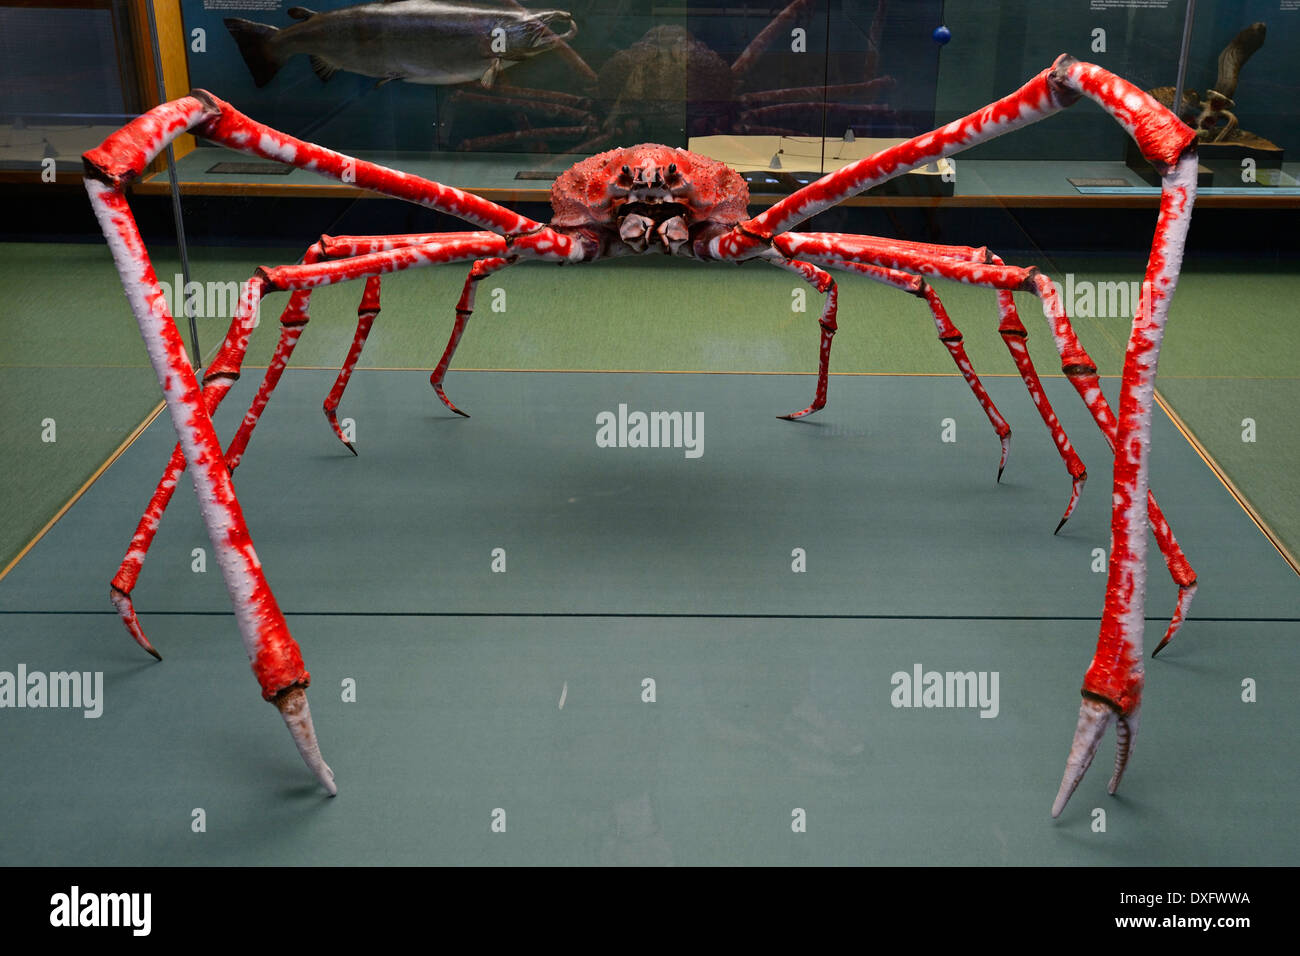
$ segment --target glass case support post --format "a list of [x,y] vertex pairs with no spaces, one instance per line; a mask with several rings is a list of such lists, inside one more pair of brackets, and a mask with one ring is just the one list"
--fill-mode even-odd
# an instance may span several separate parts
[[1195,0],[1187,0],[1183,33],[1178,65],[1176,85],[1173,103],[1173,112],[1181,119],[1183,93],[1195,7]]
[[[197,374],[201,369],[202,355],[198,338],[196,322],[189,305],[189,297],[185,291],[189,286],[191,276],[184,227],[180,193],[173,148],[169,142],[165,149],[170,192],[183,284],[176,296],[188,321],[191,339],[191,362]],[[147,13],[159,103],[167,102],[154,6],[152,0],[147,0],[145,7]]]

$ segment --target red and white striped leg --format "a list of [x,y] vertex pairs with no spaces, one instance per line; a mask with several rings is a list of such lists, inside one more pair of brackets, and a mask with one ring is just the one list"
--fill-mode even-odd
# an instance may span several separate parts
[[[829,264],[841,258],[941,277],[1009,292],[1015,289],[1031,290],[1041,299],[1050,318],[1054,341],[1062,357],[1063,369],[1082,398],[1116,453],[1117,481],[1120,474],[1120,450],[1123,442],[1117,421],[1102,393],[1094,364],[1075,336],[1050,280],[1036,270],[928,257],[918,252],[882,241],[830,234],[790,233],[773,238],[773,246],[787,256],[798,256]],[[1145,535],[1147,507],[1152,510],[1152,525],[1164,527],[1158,540],[1162,547],[1178,548],[1148,488],[1141,488],[1144,502],[1141,535]],[[1084,707],[1085,714],[1090,714],[1087,731],[1081,721],[1080,733],[1089,740],[1095,730],[1098,739],[1105,726],[1096,710],[1097,699],[1087,698]],[[1136,731],[1136,721],[1127,721],[1121,733],[1121,752],[1112,784],[1116,786]],[[1193,576],[1189,588],[1180,591],[1180,598],[1167,637],[1171,637],[1181,624],[1194,591]],[[1091,754],[1080,751],[1072,754],[1066,778],[1076,784],[1091,759]],[[1166,189],[1157,238],[1169,231],[1167,205],[1171,191],[1186,198],[1184,184],[1175,189]],[[1134,703],[1120,712],[1126,717],[1135,712],[1140,698],[1140,668],[1138,677],[1124,686]],[[1164,266],[1166,257],[1158,247],[1153,252],[1147,281],[1151,282],[1150,271]],[[1167,563],[1181,587],[1180,568],[1186,561],[1180,557]],[[1055,810],[1057,814],[1069,796],[1064,785]],[[1166,274],[1163,279],[1170,288],[1176,279],[1176,266],[1171,278]],[[1116,600],[1113,586],[1108,592],[1107,608]],[[1154,294],[1143,297],[1143,310],[1152,311],[1147,302]],[[1090,682],[1085,681],[1085,692],[1097,695],[1104,692],[1090,690]],[[1135,637],[1140,659],[1141,636],[1139,632]],[[1135,337],[1142,322],[1140,315],[1135,324]],[[1091,683],[1099,684],[1094,666]],[[1145,585],[1145,563],[1140,568]],[[1145,427],[1149,430],[1149,407]],[[1125,639],[1133,640],[1133,636],[1126,632]],[[1106,700],[1116,700],[1112,693]],[[1142,560],[1145,555],[1143,536]]]
[[[161,656],[146,636],[136,614],[131,596],[163,515],[170,502],[186,462],[182,444],[178,442],[134,533],[122,562],[111,583],[110,597],[127,630],[142,648],[160,661]],[[210,418],[238,377],[238,367],[242,361],[242,353],[233,361],[236,371],[230,372],[233,351],[245,347],[254,324],[256,307],[251,313],[244,308],[248,300],[241,297],[240,307],[233,318],[227,337],[202,386],[202,401],[205,414]],[[280,318],[284,325],[277,355],[284,352],[285,362],[305,320],[306,302],[294,298]],[[223,457],[228,472],[236,467],[251,430],[247,416],[239,434]],[[258,397],[263,408],[275,383],[264,381]],[[267,379],[273,378],[269,367]]]
[[[124,625],[138,644],[157,659],[162,658],[144,633],[131,597],[161,519],[172,498],[180,475],[185,469],[185,459],[179,442],[137,527],[122,563],[111,584],[110,597]],[[279,381],[308,318],[311,288],[293,291],[280,319],[282,330],[276,351],[255,398],[225,454],[226,468],[232,472],[239,465],[248,442]],[[254,314],[236,313],[226,340],[205,376],[203,391],[204,408],[210,418],[239,377],[254,319]],[[378,307],[378,276],[369,276],[360,310],[362,323],[368,328]],[[365,240],[365,247],[404,247],[403,239],[423,240],[426,247],[441,242],[438,233],[414,237],[389,237],[399,241]],[[315,264],[330,258],[329,237],[309,248],[302,261],[306,264]],[[349,246],[336,244],[332,251],[344,255]],[[338,395],[343,390],[336,384]]]
[[[305,693],[311,677],[261,570],[203,396],[149,260],[136,224],[119,186],[101,180],[89,169],[85,182],[94,209],[109,244],[186,457],[193,468],[199,506],[227,587],[231,594],[244,645],[265,699],[277,706],[304,761],[331,796],[337,792],[333,774],[321,755]],[[249,282],[238,313],[252,316],[263,291],[262,281]]]
[[823,261],[829,266],[859,273],[880,282],[910,293],[924,300],[929,308],[939,337],[989,420],[1000,441],[1001,451],[996,481],[1000,481],[1008,459],[1011,429],[982,384],[964,349],[962,333],[952,322],[936,291],[920,277],[900,271],[869,264],[829,258]]
[[[286,306],[280,317],[281,335],[274,353],[255,397],[226,453],[228,467],[232,470],[238,466],[252,433],[267,405],[309,320],[310,289],[292,293]],[[302,262],[318,262],[327,257],[323,236],[304,253]]]
[[[1079,342],[1060,303],[1053,284],[1048,277],[1039,274],[1033,279],[1034,290],[1042,301],[1050,320],[1065,374],[1090,410],[1113,453],[1118,456],[1119,439],[1119,422],[1102,393],[1095,364]],[[1170,642],[1181,627],[1197,589],[1197,577],[1187,560],[1153,494],[1148,490],[1146,494],[1146,507],[1149,521],[1170,575],[1179,588],[1178,602],[1165,635],[1153,655]],[[1146,309],[1149,293],[1143,295],[1140,309]]]
[[466,418],[471,417],[449,400],[445,393],[442,383],[474,308],[477,284],[483,278],[509,265],[511,260],[504,258],[492,258],[475,261],[467,276],[456,310],[456,316],[453,329],[441,358],[430,377],[431,384],[442,403],[452,412]]
[[1083,682],[1080,716],[1052,814],[1058,817],[1091,763],[1107,726],[1113,718],[1118,724],[1115,768],[1107,789],[1113,794],[1121,781],[1137,734],[1144,674],[1142,657],[1146,579],[1146,536],[1149,501],[1150,444],[1156,370],[1169,307],[1176,285],[1196,190],[1197,155],[1191,148],[1163,174],[1161,206],[1141,300],[1128,344],[1123,371],[1115,452],[1111,546],[1106,597],[1097,650]]
[[[1001,320],[998,329],[1034,404],[1052,435],[1054,444],[1072,479],[1071,497],[1053,534],[1058,533],[1068,520],[1077,505],[1087,478],[1087,471],[1053,409],[1030,357],[1027,344],[1028,333],[1020,319],[1012,293],[1007,290],[998,290],[997,295]],[[992,256],[994,264],[1003,264],[1000,258]]]
[[[232,381],[247,345],[247,334],[235,322],[211,371],[214,394],[205,397],[198,385],[123,192],[177,135],[189,130],[233,149],[307,169],[332,178],[446,212],[485,230],[498,244],[474,249],[470,259],[504,252],[507,236],[527,239],[520,247],[529,254],[555,262],[582,256],[569,239],[495,204],[443,185],[369,163],[287,136],[253,121],[213,95],[201,91],[157,107],[122,128],[83,156],[89,198],[108,242],[193,476],[200,509],[233,604],[243,641],[264,697],[277,705],[305,762],[328,792],[336,793],[332,772],[321,757],[304,692],[311,680],[257,559],[206,404]],[[266,286],[291,287],[282,280],[305,277],[297,289],[427,263],[427,256],[407,256],[355,268],[330,262],[331,271],[285,274],[266,269],[247,285],[239,311],[251,317]],[[133,609],[122,615],[136,625]],[[129,608],[129,597],[114,603]]]
[[[337,419],[337,410],[366,342],[379,308],[380,281],[378,276],[369,278],[358,314],[358,323],[350,349],[333,386],[324,403],[324,411],[337,437],[356,455],[356,448],[344,438]],[[412,234],[381,237],[322,237],[322,243],[331,257],[354,256],[439,241],[441,234]],[[452,411],[465,417],[470,417],[447,399],[441,384],[473,306],[473,288],[467,284],[460,301],[455,327],[442,360],[431,377],[431,382],[441,401]],[[482,260],[493,265],[481,269],[478,262],[471,269],[470,275],[475,281],[509,263],[508,259]]]
[[813,403],[802,410],[777,417],[786,420],[797,420],[812,414],[825,406],[827,400],[829,365],[829,358],[833,338],[837,330],[837,310],[838,288],[833,278],[826,272],[810,263],[792,259],[784,259],[773,256],[766,259],[771,264],[799,275],[825,297],[823,308],[819,321],[821,332],[818,379]]
[[[995,261],[932,257],[924,245],[843,234],[809,233],[787,233],[773,239],[773,247],[785,254],[831,265],[841,261],[860,262],[901,271],[930,275],[993,289],[1009,295],[1013,288],[1032,292],[1041,299],[1066,376],[1078,392],[1113,450],[1116,445],[1117,420],[1101,390],[1095,365],[1075,334],[1050,279],[1033,268],[1010,267]],[[1195,577],[1152,494],[1148,503],[1153,528],[1172,577],[1180,588],[1179,601],[1162,647],[1180,627],[1195,591]],[[1069,468],[1073,459],[1067,456],[1068,439],[1058,425],[1052,432]],[[1081,481],[1076,477],[1070,506],[1076,501]],[[1010,327],[1010,313],[1004,312],[1002,325]]]
[[371,276],[366,279],[362,300],[358,307],[358,320],[352,343],[335,382],[323,403],[323,411],[336,436],[356,456],[357,452],[354,444],[346,439],[337,418],[337,410],[352,374],[359,360],[361,353],[380,308],[380,276]]

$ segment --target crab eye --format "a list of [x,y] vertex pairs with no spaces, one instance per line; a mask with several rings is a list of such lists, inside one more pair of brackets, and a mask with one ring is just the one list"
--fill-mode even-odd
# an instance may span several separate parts
[[675,163],[670,163],[667,174],[669,178],[676,176],[677,172],[677,168]]
[[631,173],[628,165],[622,165],[622,174],[626,177],[631,177]]

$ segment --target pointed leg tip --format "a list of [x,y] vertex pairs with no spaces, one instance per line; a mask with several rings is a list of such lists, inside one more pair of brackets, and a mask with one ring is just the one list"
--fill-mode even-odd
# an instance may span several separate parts
[[271,701],[280,712],[303,760],[330,796],[337,795],[337,787],[332,769],[326,764],[320,751],[304,687],[299,683],[283,689]]
[[1068,516],[1063,516],[1060,520],[1053,533],[1055,535],[1059,534],[1059,532],[1064,526],[1068,520]]
[[158,661],[162,660],[161,656],[144,633],[134,609],[133,602],[129,594],[115,586],[110,586],[110,599],[118,612],[120,618],[135,642]]
[[444,390],[437,381],[432,383],[436,394],[445,407],[457,415],[469,419],[470,415],[459,408],[447,397]]
[[1169,638],[1167,637],[1162,639],[1152,652],[1152,658],[1158,656],[1161,651],[1169,642]]
[[1081,704],[1076,732],[1072,741],[1067,763],[1052,811],[1053,818],[1059,816],[1091,765],[1107,727],[1115,713],[1113,709],[1097,700],[1084,698]]
[[1000,484],[1001,479],[1005,470],[1005,466],[1000,466],[998,470],[995,482]]
[[348,449],[352,452],[353,455],[359,457],[359,453],[352,442],[344,441],[344,443]]
[[795,421],[805,418],[818,411],[825,406],[819,406],[815,404],[802,410],[782,415],[778,415],[777,418],[782,420]]

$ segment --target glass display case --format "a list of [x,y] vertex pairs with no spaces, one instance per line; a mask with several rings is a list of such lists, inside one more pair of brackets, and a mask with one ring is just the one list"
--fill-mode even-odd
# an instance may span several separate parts
[[[16,822],[7,860],[24,864],[257,863],[269,838],[281,863],[840,864],[1293,864],[1300,842],[1290,824],[1298,710],[1300,528],[1293,350],[1297,265],[1300,7],[1287,1],[1073,0],[1052,5],[960,0],[694,3],[320,0],[311,10],[278,0],[1,2],[0,189],[6,191],[3,436],[12,464],[0,479],[0,601],[10,658],[0,664],[0,708],[25,708],[0,753],[26,773],[0,781],[0,810]],[[1098,104],[1051,86],[1063,110],[948,157],[917,151],[912,169],[796,210],[888,149],[892,158],[1035,82],[1065,52],[1129,82],[1111,104],[1152,117],[1141,90],[1172,109],[1161,136],[1197,147],[1191,229],[1155,378],[1149,437],[1132,433],[1120,397],[1131,328],[1168,272],[1147,272],[1165,173]],[[1146,662],[1142,736],[1115,800],[1105,793],[1114,732],[1054,825],[1051,818],[1100,621],[1134,537],[1111,539],[1114,435],[1148,446],[1153,528],[1144,559]],[[152,300],[188,350],[226,457],[200,456],[199,508],[149,349],[122,288],[145,275],[116,192],[131,208],[158,285]],[[333,772],[306,773],[244,672],[237,637],[277,603],[310,669],[315,731]],[[625,224],[552,218],[552,187],[564,202],[634,197],[650,239]],[[143,134],[81,159],[122,126],[168,101],[178,135],[166,150]],[[204,517],[232,482],[251,539],[211,538]],[[197,808],[233,821],[196,848],[186,841]],[[377,166],[401,171],[386,181],[423,204],[376,195]],[[590,157],[641,142],[666,148],[603,161]],[[1187,613],[1175,640],[1149,660],[1171,619]],[[271,591],[225,572],[242,559]],[[299,811],[314,827],[270,832]],[[720,225],[690,219],[711,201]],[[174,399],[185,376],[161,374]]]

